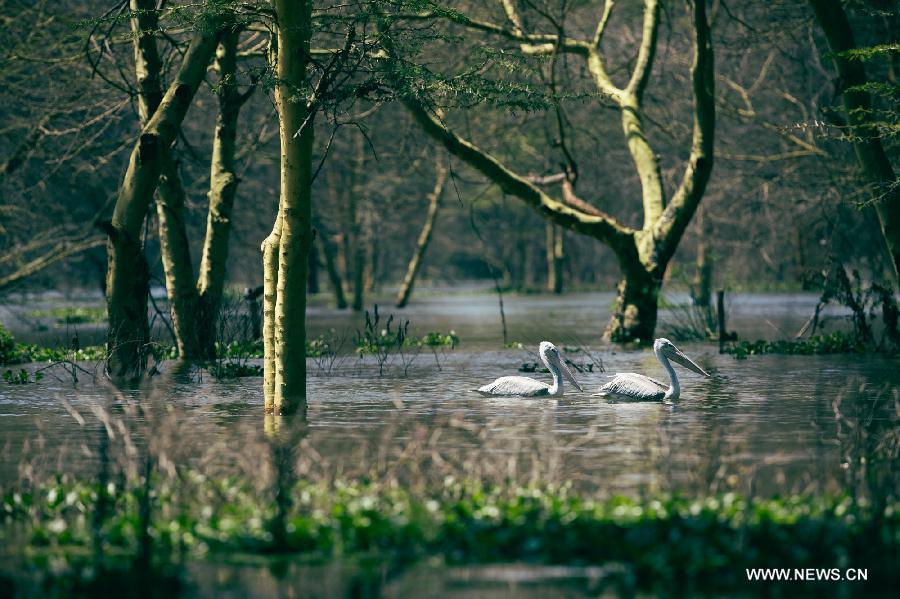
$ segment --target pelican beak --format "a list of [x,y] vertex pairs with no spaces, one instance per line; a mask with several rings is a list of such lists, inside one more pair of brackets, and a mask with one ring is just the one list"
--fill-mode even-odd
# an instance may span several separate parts
[[677,348],[673,346],[669,354],[671,359],[690,370],[705,377],[711,377],[709,374]]
[[567,366],[564,361],[560,359],[559,362],[560,368],[564,376],[577,388],[580,393],[584,390],[576,380],[574,376]]

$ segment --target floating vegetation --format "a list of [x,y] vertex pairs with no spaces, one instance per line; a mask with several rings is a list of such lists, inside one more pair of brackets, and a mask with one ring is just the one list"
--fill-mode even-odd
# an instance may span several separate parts
[[226,378],[263,377],[263,367],[259,365],[235,361],[225,361],[223,362],[215,362],[208,367],[209,372],[216,378],[222,379]]
[[61,347],[44,347],[33,344],[24,344],[16,342],[11,333],[0,324],[0,365],[11,365],[35,362],[88,361],[104,360],[107,355],[106,346],[89,346],[72,349]]
[[150,542],[156,569],[209,555],[290,553],[326,559],[364,554],[373,557],[441,557],[448,563],[486,563],[502,561],[566,564],[622,563],[637,587],[652,590],[677,588],[732,589],[750,586],[743,567],[819,567],[837,564],[863,565],[878,576],[869,583],[889,588],[898,578],[894,560],[900,505],[892,501],[878,513],[845,497],[800,496],[747,499],[731,493],[695,499],[665,495],[656,497],[592,499],[575,494],[568,485],[508,486],[447,479],[442,486],[419,491],[355,480],[292,483],[285,502],[266,501],[253,481],[233,478],[211,479],[193,471],[171,481],[155,481],[149,496],[142,482],[125,489],[111,481],[103,486],[65,476],[37,485],[7,490],[2,496],[0,538],[15,536],[27,544],[26,559],[36,562],[53,558],[55,576],[69,566],[72,576],[83,576],[82,562],[91,555],[113,555],[136,564]]
[[725,346],[722,350],[738,359],[744,359],[752,355],[776,354],[793,355],[815,355],[859,353],[865,353],[873,350],[870,346],[860,341],[857,337],[843,332],[836,331],[826,335],[814,335],[805,339],[781,340],[772,341],[760,340],[752,342],[748,341],[742,341]]
[[36,383],[43,379],[43,372],[35,372],[33,376],[23,368],[17,372],[10,370],[6,370],[3,374],[3,380],[9,384],[23,384]]

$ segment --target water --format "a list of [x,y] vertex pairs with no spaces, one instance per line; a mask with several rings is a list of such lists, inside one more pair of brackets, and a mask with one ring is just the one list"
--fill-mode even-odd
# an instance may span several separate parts
[[[509,339],[523,342],[524,349],[502,349],[495,297],[484,294],[427,297],[402,314],[418,332],[456,330],[463,345],[434,358],[427,350],[414,359],[405,377],[399,357],[381,378],[375,364],[344,355],[327,374],[310,361],[309,442],[325,458],[338,460],[386,443],[398,447],[435,428],[445,429],[435,449],[450,452],[472,449],[494,456],[538,456],[546,476],[596,482],[607,493],[632,493],[651,488],[689,489],[699,468],[713,468],[712,462],[726,460],[729,472],[751,469],[763,484],[786,476],[795,481],[818,480],[838,473],[840,465],[832,403],[839,397],[862,403],[900,383],[897,361],[876,356],[760,356],[741,361],[719,353],[712,343],[683,343],[681,347],[713,376],[707,380],[679,368],[683,389],[679,404],[611,404],[590,395],[615,371],[634,371],[665,379],[664,373],[650,350],[631,351],[595,344],[613,297],[601,294],[578,294],[564,297],[520,296],[506,299]],[[260,378],[218,381],[203,373],[180,373],[175,363],[165,363],[143,390],[121,394],[102,379],[81,374],[77,386],[61,372],[48,374],[39,385],[0,385],[0,428],[4,449],[0,483],[16,479],[22,458],[32,457],[36,438],[46,445],[42,454],[68,468],[93,468],[91,452],[101,425],[92,415],[93,406],[116,405],[124,397],[145,397],[148,403],[177,409],[179,423],[191,432],[191,441],[206,446],[250,439],[264,440]],[[586,393],[570,394],[559,400],[488,399],[470,391],[500,375],[516,374],[523,363],[537,361],[535,343],[548,338],[565,347],[594,342],[591,351],[568,354],[578,365],[596,361],[594,371],[577,374]],[[815,296],[744,295],[731,300],[729,324],[744,337],[761,337],[766,331],[799,329],[815,306]],[[314,332],[335,329],[350,340],[358,316],[323,308],[312,308],[309,321]],[[74,410],[87,420],[79,427],[70,413]],[[665,310],[661,322],[673,320]]]
[[[301,453],[307,467],[348,473],[390,470],[404,452],[426,457],[434,477],[450,472],[498,478],[569,480],[586,492],[605,495],[666,491],[697,493],[731,489],[761,493],[838,490],[845,472],[834,405],[862,407],[900,386],[898,360],[873,356],[763,356],[737,361],[708,343],[680,343],[680,347],[713,376],[706,380],[679,368],[683,395],[677,405],[616,403],[590,396],[613,372],[634,371],[664,379],[664,373],[650,351],[626,351],[597,343],[612,297],[601,294],[507,298],[509,339],[523,342],[525,349],[503,349],[493,295],[426,296],[403,314],[419,332],[455,329],[463,345],[439,357],[440,370],[428,351],[416,357],[405,377],[397,360],[383,378],[374,364],[346,355],[330,373],[320,372],[311,360],[309,426]],[[96,410],[99,405],[114,414],[126,414],[137,398],[147,411],[131,416],[129,432],[135,444],[165,445],[172,462],[199,467],[216,461],[221,467],[263,473],[266,439],[260,378],[220,381],[164,363],[160,373],[139,391],[118,392],[102,379],[82,375],[79,383],[49,375],[39,385],[0,385],[0,435],[3,441],[0,487],[36,471],[96,472],[98,442],[106,432]],[[535,343],[543,338],[565,345],[591,344],[591,352],[568,354],[578,364],[595,361],[594,371],[575,374],[587,392],[556,399],[485,399],[470,390],[536,359]],[[745,338],[776,337],[797,331],[811,314],[815,296],[738,296],[729,303],[729,326]],[[358,317],[316,306],[309,315],[313,331],[354,329]],[[267,588],[272,578],[251,567],[252,575],[238,569],[229,571],[252,588]]]

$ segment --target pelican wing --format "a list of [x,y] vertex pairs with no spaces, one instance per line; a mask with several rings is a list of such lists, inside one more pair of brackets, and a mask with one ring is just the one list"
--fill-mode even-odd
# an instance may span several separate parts
[[488,384],[476,390],[481,394],[487,396],[511,396],[525,397],[544,396],[549,394],[549,385],[527,377],[515,376],[508,376],[499,378]]
[[627,398],[637,400],[658,400],[663,399],[668,388],[664,383],[641,374],[633,373],[617,373],[611,381],[601,387],[599,395]]

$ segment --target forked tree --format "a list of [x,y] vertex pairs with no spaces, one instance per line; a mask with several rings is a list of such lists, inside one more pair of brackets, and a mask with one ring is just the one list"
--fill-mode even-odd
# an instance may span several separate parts
[[657,320],[657,301],[664,274],[703,195],[712,171],[715,118],[713,52],[704,0],[691,0],[693,61],[691,68],[691,89],[693,97],[692,142],[682,177],[671,197],[666,193],[660,170],[659,159],[650,142],[644,122],[644,99],[656,53],[660,14],[659,0],[645,0],[641,41],[631,73],[624,85],[615,82],[603,51],[604,36],[613,11],[614,0],[606,0],[592,39],[579,39],[560,33],[528,33],[513,1],[500,0],[508,21],[504,25],[477,19],[452,9],[438,8],[430,12],[394,17],[409,20],[446,20],[465,28],[485,32],[516,43],[523,54],[543,56],[561,52],[584,61],[596,90],[619,109],[623,135],[640,180],[643,221],[641,228],[631,227],[574,194],[574,189],[563,187],[562,197],[554,197],[530,178],[513,170],[490,152],[463,137],[450,126],[439,97],[429,93],[428,82],[419,77],[423,70],[403,65],[404,57],[390,46],[394,85],[401,91],[406,108],[423,129],[451,153],[488,178],[508,194],[520,199],[552,222],[591,237],[613,249],[623,274],[613,315],[604,335],[616,342],[652,340]]
[[[104,225],[108,238],[107,304],[109,323],[108,341],[110,374],[118,379],[132,379],[140,377],[145,366],[149,332],[147,309],[149,290],[149,269],[144,255],[142,231],[147,214],[170,155],[170,151],[194,97],[205,76],[220,38],[229,23],[229,16],[221,10],[201,13],[195,26],[196,30],[172,81],[151,114],[147,105],[147,120],[132,150],[126,171],[116,199],[111,220]],[[146,42],[146,37],[139,34],[138,39]]]

